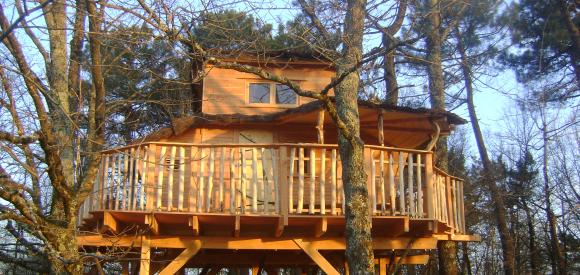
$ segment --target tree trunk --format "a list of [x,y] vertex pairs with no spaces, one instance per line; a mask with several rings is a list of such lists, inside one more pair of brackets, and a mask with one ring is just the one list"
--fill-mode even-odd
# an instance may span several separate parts
[[557,231],[557,219],[552,209],[551,196],[548,169],[549,162],[548,155],[548,146],[549,142],[547,124],[545,114],[542,120],[543,153],[543,164],[542,171],[544,183],[543,188],[545,199],[545,209],[548,222],[548,229],[550,237],[551,257],[552,270],[553,274],[567,274],[566,269],[565,260],[561,249]]
[[[428,18],[430,25],[427,32],[427,65],[431,108],[440,111],[445,111],[445,104],[444,81],[441,56],[442,44],[442,39],[440,31],[440,5],[439,0],[428,0],[429,11]],[[458,274],[458,264],[456,258],[457,251],[456,244],[451,241],[439,241],[438,246],[439,274],[449,274],[453,275]],[[447,153],[447,138],[440,138],[436,144],[435,159],[438,167],[447,171],[447,164],[448,160]]]
[[531,275],[540,275],[541,258],[540,260],[539,253],[536,242],[536,234],[533,222],[533,217],[530,212],[528,205],[524,202],[522,204],[526,215],[528,231],[529,242],[528,243],[529,247]]
[[393,41],[387,34],[383,33],[382,38],[382,42],[384,47],[388,49],[392,48],[394,49],[386,53],[383,58],[383,68],[384,72],[383,79],[384,77],[387,98],[387,102],[391,105],[396,106],[398,102],[398,85],[396,76],[395,57],[395,50],[393,47]]
[[568,1],[564,0],[559,0],[559,7],[562,18],[564,21],[569,34],[572,45],[571,46],[571,55],[572,63],[576,78],[577,83],[580,85],[580,31],[574,22],[569,11],[568,5]]
[[[365,171],[363,154],[364,144],[360,136],[360,122],[357,102],[360,80],[358,71],[348,74],[345,78],[336,88],[336,107],[338,116],[350,132],[348,138],[339,130],[339,148],[343,169],[343,180],[345,188],[345,202],[346,210],[345,214],[346,224],[346,256],[349,266],[350,274],[374,274],[374,259],[371,235],[371,221],[368,210],[368,192],[366,182],[367,176]],[[337,61],[337,76],[342,74],[358,64],[362,58],[362,41],[365,16],[366,0],[349,0],[344,29],[345,41],[341,59]]]
[[465,86],[467,94],[467,102],[470,119],[475,137],[478,150],[483,164],[484,174],[484,180],[490,190],[494,206],[494,212],[496,219],[502,246],[504,271],[506,275],[513,275],[515,271],[515,250],[513,238],[508,226],[506,209],[503,196],[497,185],[493,176],[493,169],[492,164],[489,158],[475,109],[473,97],[473,88],[471,74],[471,68],[468,61],[460,32],[456,29],[459,50],[461,57],[461,67],[464,78]]

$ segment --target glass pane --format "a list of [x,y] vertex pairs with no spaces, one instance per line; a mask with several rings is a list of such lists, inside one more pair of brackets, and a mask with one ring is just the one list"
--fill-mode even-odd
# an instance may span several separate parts
[[252,103],[270,103],[270,84],[266,83],[251,83],[249,89],[250,89],[249,98],[249,102]]
[[276,84],[276,103],[279,104],[296,104],[297,102],[297,96],[294,91],[289,88],[288,86],[280,84]]

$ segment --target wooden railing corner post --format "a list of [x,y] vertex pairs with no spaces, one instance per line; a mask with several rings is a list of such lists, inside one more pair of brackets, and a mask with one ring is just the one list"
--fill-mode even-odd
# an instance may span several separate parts
[[434,153],[430,152],[425,155],[425,179],[427,194],[426,193],[427,203],[426,203],[428,218],[433,220],[435,217],[434,206],[435,208],[434,201],[434,193],[433,183],[434,185],[433,178],[433,154]]
[[278,198],[280,203],[278,204],[280,209],[278,210],[280,216],[287,217],[289,213],[289,206],[288,177],[289,173],[288,166],[289,168],[288,150],[288,146],[280,146],[278,151],[279,153],[278,160],[278,167],[275,168],[278,169],[278,184],[280,185],[278,189],[279,194]]

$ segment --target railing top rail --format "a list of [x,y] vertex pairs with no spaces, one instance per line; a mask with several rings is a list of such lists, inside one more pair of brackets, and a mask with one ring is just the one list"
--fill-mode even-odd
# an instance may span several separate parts
[[434,167],[434,171],[437,173],[442,174],[447,177],[449,177],[456,180],[463,181],[464,181],[463,179],[458,177],[454,176],[451,175],[439,168],[435,166]]
[[[163,142],[143,142],[143,143],[128,145],[109,149],[101,151],[101,153],[107,154],[111,153],[122,152],[123,150],[151,145],[178,146],[192,146],[204,148],[221,147],[238,147],[240,148],[249,147],[276,148],[281,147],[295,147],[318,148],[329,148],[333,149],[338,148],[338,144],[300,143],[249,143],[245,144],[239,143],[222,143],[218,144],[196,143]],[[404,148],[388,147],[376,145],[365,145],[365,148],[368,148],[376,150],[393,151],[398,151],[412,153],[421,153],[430,154],[430,151],[411,149]]]

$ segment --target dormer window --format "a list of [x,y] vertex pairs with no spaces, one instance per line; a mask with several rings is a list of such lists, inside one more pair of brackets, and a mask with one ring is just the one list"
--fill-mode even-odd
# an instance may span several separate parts
[[295,105],[298,103],[297,96],[288,86],[280,84],[272,83],[265,83],[262,82],[258,83],[249,83],[248,102],[250,104],[263,105]]

